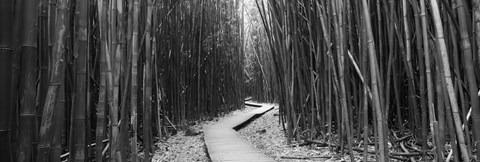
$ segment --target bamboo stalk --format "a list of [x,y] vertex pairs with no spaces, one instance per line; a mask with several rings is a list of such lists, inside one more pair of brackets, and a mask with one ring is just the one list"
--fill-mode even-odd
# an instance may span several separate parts
[[438,9],[438,5],[436,1],[432,0],[431,3],[432,14],[434,18],[436,32],[438,41],[439,41],[438,46],[440,52],[442,64],[442,69],[444,76],[443,78],[445,81],[451,106],[451,110],[453,117],[454,124],[463,159],[468,161],[470,158],[466,147],[463,130],[461,128],[461,121],[460,116],[458,110],[458,106],[456,97],[454,92],[450,70],[449,68],[450,66],[447,54],[445,41],[443,34],[443,27],[441,23],[440,14]]
[[88,89],[87,80],[87,65],[89,52],[87,40],[88,38],[87,33],[88,13],[88,1],[77,1],[75,7],[76,5],[75,20],[75,37],[74,56],[77,56],[76,69],[77,69],[76,76],[77,77],[76,86],[75,105],[72,112],[72,122],[70,132],[70,150],[71,154],[69,157],[69,161],[86,161],[86,152],[87,148],[85,144],[86,142],[86,135],[87,131],[85,123],[86,123],[85,118],[87,106],[87,93]]
[[434,94],[433,83],[432,79],[431,66],[428,35],[427,25],[426,12],[425,0],[420,0],[420,5],[421,11],[420,15],[422,23],[423,50],[425,50],[423,52],[425,56],[425,69],[427,81],[427,103],[429,115],[431,131],[433,136],[434,137],[437,149],[437,155],[436,160],[439,161],[443,161],[443,154],[444,144],[439,142],[440,135],[436,133],[438,133],[438,127],[439,126],[435,127],[435,122],[438,126],[438,124],[437,120],[435,116],[434,103],[434,98],[433,100]]
[[480,0],[473,0],[473,9],[472,7],[473,20],[475,36],[474,36],[477,48],[477,58],[480,58],[479,54],[480,55],[480,20]]
[[65,95],[65,89],[64,85],[62,85],[59,91],[59,95],[57,95],[57,102],[55,106],[55,113],[53,118],[54,122],[53,129],[58,131],[53,132],[53,139],[51,143],[51,152],[49,156],[51,162],[60,162],[61,160],[62,148],[62,140],[65,140],[62,136],[64,132],[66,124],[64,124],[65,122],[66,114],[65,116],[66,111],[65,108],[66,104]]
[[[117,143],[118,143],[119,126],[118,123],[118,104],[119,78],[120,68],[119,66],[120,62],[120,58],[119,47],[117,41],[117,27],[116,23],[117,17],[117,5],[115,0],[111,0],[109,8],[110,12],[109,24],[110,31],[107,26],[105,29],[105,32],[109,32],[110,40],[109,44],[107,48],[107,52],[102,54],[106,55],[105,58],[107,69],[106,68],[107,78],[107,103],[110,111],[109,115],[110,115],[111,132],[110,149],[110,158],[113,160],[118,161],[117,155],[118,147]],[[105,20],[104,23],[108,23]]]
[[[344,43],[346,38],[344,35],[343,29],[343,25],[340,25],[339,30],[340,43],[340,47],[339,54],[338,59],[339,57],[338,63],[340,87],[340,100],[343,114],[344,112],[345,114],[348,110],[347,109],[346,94],[344,70],[344,54],[349,51],[345,51],[345,47]],[[347,117],[352,115],[348,115],[346,116],[344,115],[342,120],[344,125],[343,128],[345,131],[348,139],[347,144],[349,150],[350,158],[352,161],[354,160],[352,148],[352,142],[353,144],[352,138],[353,138],[351,134],[349,117]],[[338,9],[339,13],[338,20],[339,22],[343,22],[343,15],[342,11],[343,11],[341,4],[337,3],[335,8],[334,9],[334,10]],[[334,17],[335,15],[335,10],[334,12]]]
[[144,82],[143,87],[144,85],[144,93],[143,98],[144,102],[143,113],[143,140],[145,149],[144,150],[144,157],[145,155],[144,161],[147,162],[151,161],[150,153],[152,152],[151,147],[152,144],[151,139],[151,126],[152,122],[151,121],[152,101],[151,97],[152,89],[152,77],[151,73],[152,69],[151,65],[152,59],[151,38],[152,12],[154,4],[152,0],[147,0],[147,16],[145,30],[145,53]]
[[47,92],[48,86],[48,82],[49,74],[48,76],[49,64],[49,57],[51,53],[49,46],[49,31],[51,30],[48,25],[49,18],[48,11],[49,9],[48,0],[39,0],[39,12],[38,17],[39,15],[38,28],[38,46],[40,70],[39,75],[39,87],[37,95],[38,106],[37,111],[37,119],[40,124],[42,116],[43,111],[44,99]]
[[138,87],[137,83],[138,75],[137,77],[138,65],[139,46],[138,43],[139,23],[140,1],[138,0],[134,0],[133,5],[133,18],[132,45],[132,60],[131,81],[131,85],[132,83],[131,90],[131,118],[132,134],[131,145],[131,154],[132,162],[136,162],[138,161],[137,150],[137,109],[138,103],[137,99]]
[[[123,87],[119,90],[121,99],[116,101],[119,101],[120,112],[119,129],[119,133],[117,145],[118,150],[117,155],[119,161],[126,161],[127,157],[126,153],[130,148],[124,146],[128,146],[129,132],[128,118],[129,112],[126,105],[129,103],[129,98],[131,82],[130,78],[131,64],[131,56],[130,52],[127,52],[128,46],[131,40],[131,19],[133,8],[133,2],[126,3],[126,1],[118,0],[117,2],[118,8],[117,6],[118,14],[117,18],[118,26],[118,40],[119,46],[117,49],[117,55],[116,59],[119,59],[118,55],[120,55],[120,60],[119,61],[121,65],[120,69],[117,74],[119,75],[119,80],[122,79],[119,84]],[[125,28],[127,25],[127,29]]]
[[57,95],[63,80],[64,76],[65,65],[64,60],[64,56],[66,52],[65,41],[66,43],[66,35],[69,30],[70,18],[70,11],[69,9],[71,1],[67,0],[59,0],[57,7],[57,13],[55,31],[58,32],[55,39],[56,44],[54,45],[52,57],[52,68],[51,75],[49,81],[49,85],[45,101],[43,116],[40,129],[39,135],[40,139],[39,144],[37,147],[37,162],[49,161],[49,157],[53,131],[52,124]]
[[[457,0],[457,11],[460,27],[460,31],[459,29],[461,40],[462,46],[462,50],[464,61],[464,66],[466,74],[465,74],[467,79],[468,85],[468,93],[470,97],[471,106],[477,108],[472,109],[472,122],[473,126],[472,129],[474,142],[477,150],[480,150],[480,115],[479,100],[477,94],[478,88],[474,72],[473,61],[472,46],[470,42],[470,37],[468,32],[467,25],[465,6],[463,0]],[[477,151],[476,157],[480,157],[480,151]]]
[[100,82],[98,100],[96,131],[96,161],[102,161],[103,157],[103,146],[104,148],[103,140],[105,136],[105,125],[106,121],[105,117],[106,115],[105,111],[107,104],[107,69],[108,71],[107,62],[107,55],[108,50],[107,41],[107,15],[108,1],[104,0],[102,1],[98,1],[97,10],[99,19],[100,51]]
[[0,80],[0,87],[3,91],[0,94],[0,101],[2,109],[0,109],[0,136],[4,138],[0,138],[0,156],[6,161],[13,161],[12,156],[14,151],[12,151],[11,146],[11,137],[12,131],[10,125],[12,119],[10,115],[13,110],[11,110],[10,102],[12,97],[10,95],[11,83],[12,79],[12,67],[11,62],[13,51],[13,41],[12,37],[13,27],[13,15],[14,15],[12,7],[15,2],[12,0],[0,1],[0,22],[5,22],[6,25],[0,25],[0,35],[2,35],[0,38],[0,77],[5,78]]
[[34,142],[37,135],[36,128],[37,130],[36,107],[36,73],[37,69],[36,62],[38,57],[37,48],[37,28],[34,27],[37,20],[37,10],[38,1],[27,2],[25,1],[20,1],[16,4],[21,6],[17,14],[21,15],[22,19],[20,20],[22,24],[18,37],[20,37],[20,41],[18,45],[20,50],[21,60],[21,70],[19,94],[20,98],[19,113],[19,141],[18,146],[17,161],[23,162],[24,161],[32,161],[34,157]]
[[376,121],[378,125],[378,129],[379,151],[379,160],[382,161],[388,161],[388,156],[386,156],[386,151],[384,132],[383,118],[383,114],[381,108],[379,92],[377,82],[377,78],[377,65],[375,64],[376,60],[375,51],[375,45],[373,40],[373,36],[369,12],[368,7],[366,0],[362,0],[363,6],[363,10],[365,17],[365,21],[366,25],[368,42],[369,56],[371,79],[372,92],[373,96],[373,106],[375,110],[376,117]]

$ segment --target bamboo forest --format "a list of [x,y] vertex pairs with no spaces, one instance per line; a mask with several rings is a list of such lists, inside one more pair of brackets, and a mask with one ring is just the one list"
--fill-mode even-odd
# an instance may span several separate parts
[[414,161],[457,162],[480,161],[480,0],[0,0],[0,162],[37,162],[170,161],[188,162],[255,161],[305,162],[314,161]]

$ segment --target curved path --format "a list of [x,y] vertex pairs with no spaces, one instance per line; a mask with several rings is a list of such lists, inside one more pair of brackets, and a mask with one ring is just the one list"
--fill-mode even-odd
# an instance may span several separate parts
[[274,105],[251,103],[253,102],[246,102],[245,104],[250,106],[259,107],[254,110],[247,113],[230,117],[219,121],[215,124],[209,127],[205,130],[205,134],[204,138],[208,151],[210,157],[213,162],[221,162],[226,161],[231,162],[235,161],[270,162],[274,162],[273,159],[265,155],[253,146],[249,144],[243,139],[239,135],[236,131],[237,130],[244,125],[257,117],[274,108]]

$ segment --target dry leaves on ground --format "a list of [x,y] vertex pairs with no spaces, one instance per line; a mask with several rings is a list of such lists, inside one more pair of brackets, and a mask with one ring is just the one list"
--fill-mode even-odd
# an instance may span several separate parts
[[[157,148],[155,152],[152,161],[155,162],[189,162],[198,161],[207,162],[211,161],[207,155],[207,149],[204,142],[203,133],[195,136],[186,136],[184,129],[165,141],[158,142],[157,144]],[[211,121],[203,121],[189,128],[199,132],[203,132],[203,128],[213,124],[222,119],[228,117],[245,113],[250,111],[255,108],[249,107],[245,107],[247,108],[240,109],[224,115],[224,116],[216,118]]]
[[[330,151],[328,147],[317,147],[314,145],[294,147],[287,145],[286,138],[281,126],[278,121],[278,116],[273,115],[278,113],[278,107],[273,110],[268,112],[254,121],[244,128],[238,131],[242,137],[259,149],[265,154],[274,158],[275,160],[283,162],[290,162],[295,161],[299,162],[320,161],[350,161],[348,155],[340,156],[331,151]],[[355,157],[358,161],[362,158],[361,155],[356,154]],[[300,158],[307,158],[305,159],[298,159]]]

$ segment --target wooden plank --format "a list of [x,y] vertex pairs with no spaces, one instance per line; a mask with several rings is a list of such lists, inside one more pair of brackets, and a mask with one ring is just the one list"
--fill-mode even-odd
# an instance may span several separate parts
[[265,106],[261,104],[248,101],[247,102],[246,100],[245,105],[256,107],[260,107]]
[[262,114],[270,110],[275,106],[271,105],[263,104],[251,103],[255,105],[260,105],[259,108],[244,114],[233,116],[219,121],[215,124],[211,126],[206,129],[204,138],[208,151],[210,157],[213,162],[245,161],[260,162],[273,162],[274,160],[270,157],[266,156],[253,146],[247,143],[247,141],[243,140],[233,128],[237,126],[242,124],[252,118],[256,115]]

